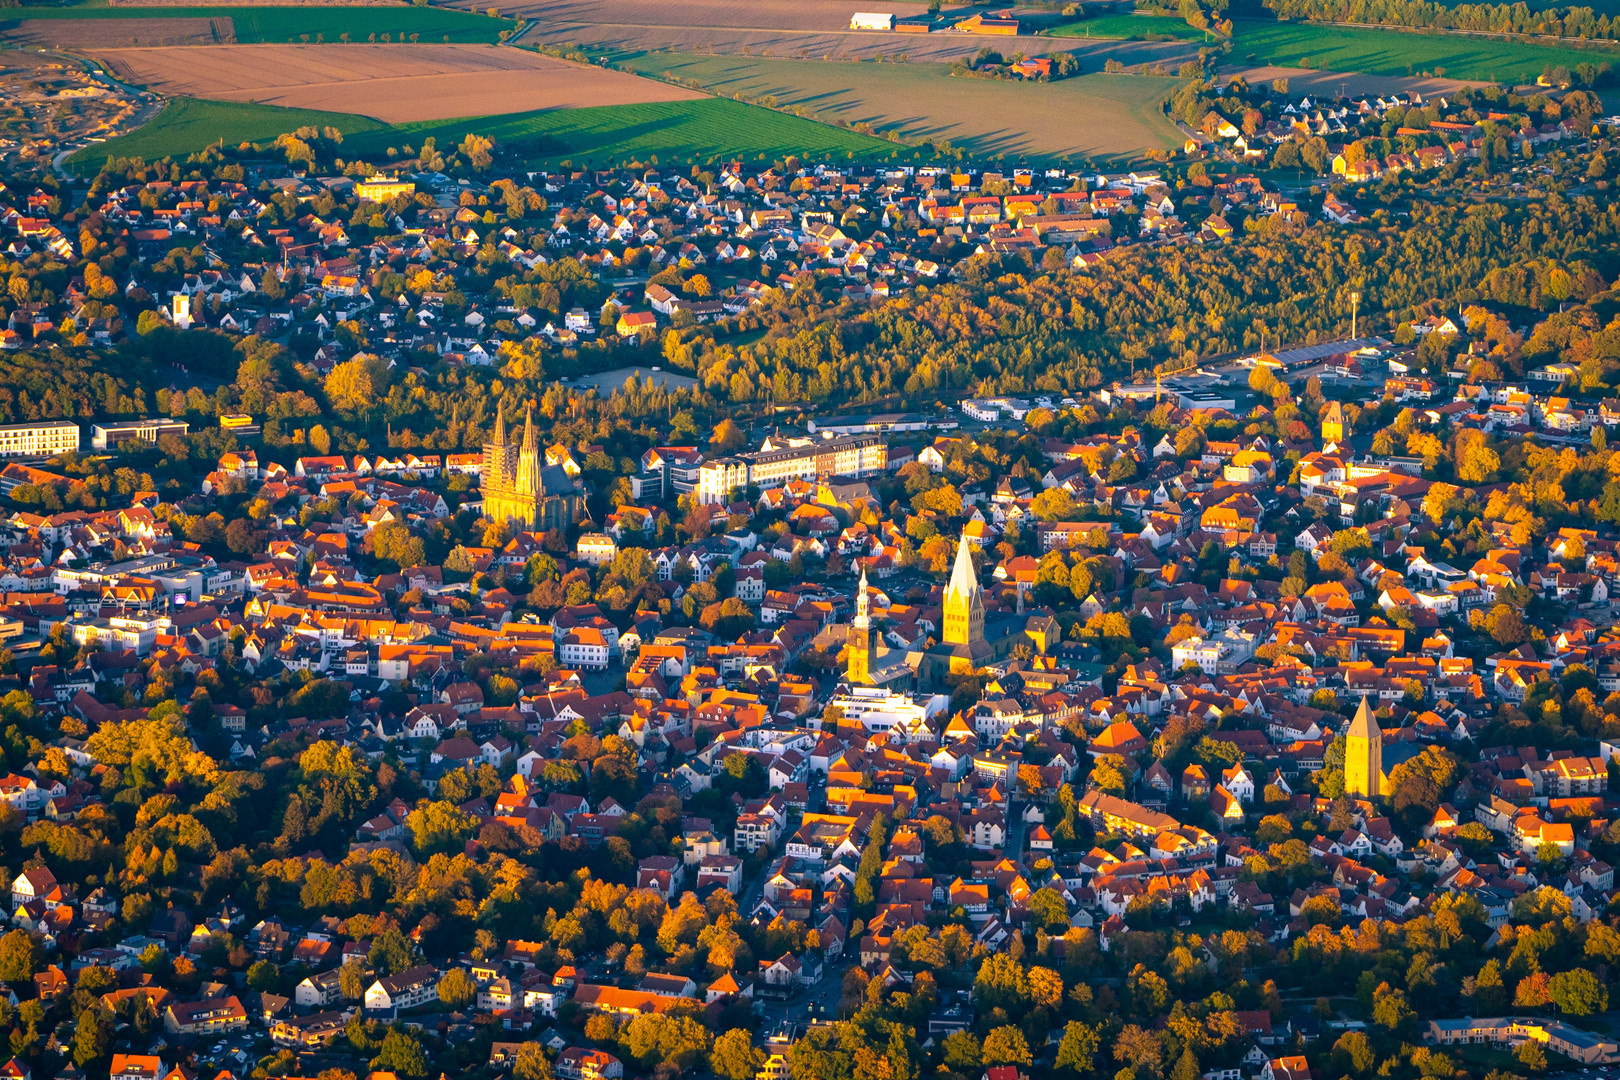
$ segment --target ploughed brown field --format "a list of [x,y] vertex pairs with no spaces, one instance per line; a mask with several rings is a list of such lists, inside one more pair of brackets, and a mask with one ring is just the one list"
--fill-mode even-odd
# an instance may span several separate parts
[[228,17],[218,18],[194,17],[159,18],[136,17],[131,18],[61,19],[0,18],[0,40],[9,45],[26,46],[67,47],[81,50],[138,46],[172,46],[228,44],[236,41],[232,20]]
[[567,62],[517,49],[480,45],[385,45],[289,44],[216,46],[212,48],[134,48],[97,50],[97,56],[124,79],[167,95],[247,102],[364,115],[390,124],[555,109],[693,99],[704,95],[629,74]]

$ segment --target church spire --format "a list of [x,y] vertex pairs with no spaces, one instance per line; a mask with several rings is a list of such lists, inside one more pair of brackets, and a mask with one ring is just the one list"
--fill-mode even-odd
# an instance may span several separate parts
[[868,594],[868,588],[866,566],[863,561],[861,569],[855,606],[854,626],[859,631],[867,631],[870,626],[870,602]]
[[984,640],[984,608],[978,580],[972,561],[969,541],[964,534],[960,540],[955,562],[943,602],[943,638],[946,643],[954,645],[971,645]]
[[493,445],[504,446],[507,440],[507,434],[504,416],[504,401],[498,404],[497,416],[492,441]]
[[979,591],[979,584],[973,566],[968,542],[964,534],[960,541],[947,591],[947,596],[956,595],[975,599]]
[[532,421],[532,404],[526,408],[525,427],[522,448],[524,452],[538,451],[538,435]]
[[1344,793],[1352,797],[1377,798],[1388,794],[1388,780],[1383,768],[1382,757],[1382,733],[1365,694],[1354,718],[1345,733],[1344,750]]
[[1381,738],[1381,730],[1377,723],[1373,713],[1369,706],[1367,696],[1363,695],[1357,712],[1347,732],[1347,737],[1370,739],[1375,738]]
[[520,494],[532,496],[538,493],[541,486],[541,466],[538,435],[532,421],[532,405],[526,411],[525,428],[522,444],[517,456],[517,463],[515,487]]

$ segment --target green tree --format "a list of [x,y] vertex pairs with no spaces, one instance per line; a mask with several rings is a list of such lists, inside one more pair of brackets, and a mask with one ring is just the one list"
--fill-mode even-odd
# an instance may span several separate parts
[[438,801],[430,801],[407,814],[406,826],[411,835],[413,846],[419,855],[428,856],[438,852],[446,852],[458,849],[478,831],[479,820],[450,803]]
[[404,1077],[419,1078],[427,1076],[429,1071],[426,1056],[420,1043],[414,1036],[399,1030],[390,1030],[383,1040],[377,1055],[371,1062],[371,1069],[379,1071],[393,1072]]
[[1080,1074],[1092,1071],[1100,1043],[1097,1033],[1093,1028],[1079,1021],[1069,1021],[1066,1026],[1056,1054],[1056,1067],[1061,1070],[1067,1069]]
[[411,940],[396,927],[390,926],[374,938],[368,954],[368,960],[379,978],[407,970],[416,964],[415,950]]
[[1056,928],[1067,928],[1069,918],[1066,902],[1060,893],[1048,886],[1044,886],[1031,897],[1029,905],[1030,912],[1039,926],[1050,930]]
[[716,1037],[710,1055],[710,1069],[724,1080],[752,1080],[765,1063],[765,1055],[754,1045],[752,1037],[746,1029],[733,1028]]
[[249,989],[262,992],[273,992],[278,988],[280,981],[280,973],[275,964],[267,960],[259,960],[251,965],[246,974],[246,983]]
[[75,1065],[84,1068],[104,1058],[111,1048],[113,1030],[111,1019],[98,1007],[88,1008],[81,1012],[75,1027],[72,1054]]
[[0,937],[0,981],[15,983],[28,981],[38,971],[42,956],[42,949],[29,933],[22,930],[14,930]]
[[1334,1045],[1335,1056],[1343,1054],[1345,1068],[1357,1076],[1367,1074],[1375,1064],[1375,1055],[1368,1037],[1364,1032],[1352,1031],[1341,1036]]
[[1552,976],[1549,985],[1549,997],[1562,1013],[1580,1018],[1607,1011],[1608,999],[1607,989],[1592,972],[1584,968],[1574,968]]
[[1401,1031],[1416,1019],[1416,1013],[1408,1003],[1405,992],[1389,987],[1387,983],[1379,986],[1375,992],[1374,998],[1373,1017],[1375,1023],[1393,1033]]
[[985,1038],[982,1049],[982,1058],[985,1066],[1008,1065],[1031,1065],[1033,1060],[1028,1044],[1022,1031],[1011,1025],[1003,1025],[992,1030]]
[[723,454],[735,453],[747,444],[747,437],[740,427],[728,417],[721,420],[714,429],[710,439],[710,445]]
[[542,1044],[530,1041],[523,1044],[519,1049],[513,1064],[513,1074],[516,1080],[553,1080],[553,1071]]
[[452,967],[439,981],[437,990],[440,1001],[455,1009],[462,1009],[477,997],[477,987],[466,971],[458,967]]

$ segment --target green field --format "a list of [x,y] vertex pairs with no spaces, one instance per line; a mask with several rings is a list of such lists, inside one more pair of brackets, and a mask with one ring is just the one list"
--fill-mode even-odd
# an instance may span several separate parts
[[1575,48],[1495,40],[1467,35],[1244,21],[1235,25],[1235,49],[1228,63],[1237,62],[1389,76],[1403,76],[1428,72],[1452,78],[1517,84],[1534,81],[1548,64],[1572,67],[1583,62],[1620,62],[1620,49],[1612,47]]
[[549,164],[565,160],[602,165],[634,160],[772,160],[792,154],[821,158],[887,158],[906,149],[887,141],[730,100],[707,98],[698,100],[555,111],[389,126],[364,117],[252,104],[184,99],[171,101],[156,119],[134,132],[73,154],[66,163],[77,169],[94,171],[110,156],[136,156],[149,160],[191,154],[223,139],[227,146],[245,141],[264,142],[304,125],[333,126],[344,132],[346,157],[358,153],[383,159],[388,146],[419,145],[429,135],[445,146],[470,132],[493,137],[499,146],[520,150],[532,163]]
[[352,115],[251,104],[181,98],[170,101],[156,118],[134,132],[73,153],[65,163],[74,169],[94,171],[110,156],[137,157],[150,161],[168,156],[183,157],[222,140],[227,145],[272,140],[278,135],[309,125],[336,127],[347,136],[385,129],[383,125],[372,119]]
[[306,33],[312,41],[319,33],[329,42],[338,42],[345,32],[355,41],[366,41],[370,35],[388,33],[397,40],[415,33],[424,41],[467,43],[497,42],[500,31],[517,27],[516,21],[449,9],[400,5],[396,6],[249,7],[237,6],[163,7],[25,7],[4,12],[5,19],[40,19],[231,18],[239,44],[296,42]]
[[344,147],[376,155],[398,141],[416,146],[430,135],[442,146],[471,132],[495,138],[498,145],[517,149],[536,163],[610,164],[656,157],[663,163],[676,160],[712,161],[721,159],[774,160],[791,154],[820,158],[887,158],[906,149],[888,141],[728,99],[706,98],[690,101],[648,103],[407,124],[347,140]]
[[924,63],[833,62],[656,52],[627,58],[618,66],[652,76],[669,75],[725,95],[739,94],[753,102],[773,98],[780,107],[798,106],[819,120],[869,124],[881,134],[894,129],[907,139],[943,140],[979,158],[1004,155],[1021,158],[1122,157],[1179,145],[1181,137],[1160,111],[1160,104],[1174,83],[1163,78],[1094,74],[1048,83],[953,77],[947,65]]
[[1194,28],[1179,18],[1130,14],[1109,14],[1062,25],[1047,32],[1048,36],[1073,38],[1162,40],[1166,39],[1200,41],[1213,36]]

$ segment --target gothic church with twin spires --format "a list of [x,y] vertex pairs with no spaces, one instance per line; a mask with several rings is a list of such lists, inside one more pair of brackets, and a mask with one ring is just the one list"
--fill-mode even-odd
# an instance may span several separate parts
[[532,420],[532,409],[526,415],[524,433],[520,444],[509,440],[503,410],[499,411],[492,439],[484,447],[481,487],[484,517],[509,524],[522,531],[562,530],[585,517],[584,492],[561,467],[546,464]]

